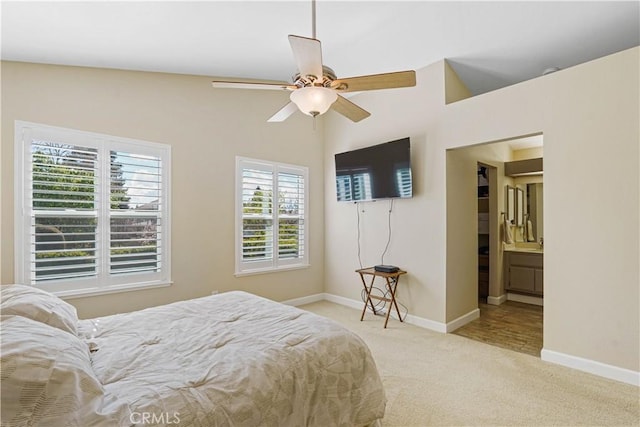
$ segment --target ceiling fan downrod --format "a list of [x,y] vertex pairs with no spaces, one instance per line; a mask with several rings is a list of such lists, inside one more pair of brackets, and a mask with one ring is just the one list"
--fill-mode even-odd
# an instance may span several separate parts
[[311,0],[312,2],[312,38],[315,39],[316,39],[316,0]]

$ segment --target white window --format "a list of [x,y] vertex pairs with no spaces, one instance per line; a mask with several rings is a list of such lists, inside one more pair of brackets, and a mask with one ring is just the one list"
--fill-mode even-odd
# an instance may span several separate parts
[[15,235],[16,281],[36,286],[63,296],[97,294],[170,284],[170,190],[170,146],[18,121],[15,134],[16,146],[15,155],[16,177],[15,193],[16,219]]
[[308,171],[307,167],[295,166],[238,157],[236,161],[236,274],[263,272],[308,266],[308,236],[307,229]]

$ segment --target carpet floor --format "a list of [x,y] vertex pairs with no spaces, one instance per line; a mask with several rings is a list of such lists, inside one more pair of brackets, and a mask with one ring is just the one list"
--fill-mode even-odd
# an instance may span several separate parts
[[536,357],[504,349],[451,334],[443,334],[390,319],[387,329],[383,329],[384,318],[368,312],[363,322],[359,321],[360,311],[325,301],[300,306],[300,308],[333,319],[359,335],[368,345],[375,360],[385,387],[387,402],[385,416],[381,423],[382,427],[445,426],[640,426],[640,388],[546,362]]

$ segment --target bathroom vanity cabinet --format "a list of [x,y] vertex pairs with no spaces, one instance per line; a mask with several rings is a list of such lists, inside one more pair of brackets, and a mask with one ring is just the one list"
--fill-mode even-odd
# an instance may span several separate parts
[[505,290],[510,292],[523,293],[543,297],[543,252],[511,251],[504,251],[504,270]]

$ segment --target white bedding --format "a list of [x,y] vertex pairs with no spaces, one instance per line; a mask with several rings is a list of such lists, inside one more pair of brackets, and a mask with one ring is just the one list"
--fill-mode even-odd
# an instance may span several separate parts
[[107,392],[130,407],[129,421],[140,424],[154,420],[159,424],[208,427],[223,426],[363,426],[383,417],[385,406],[383,387],[369,350],[359,337],[331,320],[243,292],[230,292],[97,319],[79,321],[78,334],[86,338],[96,350],[90,354],[94,371]]

